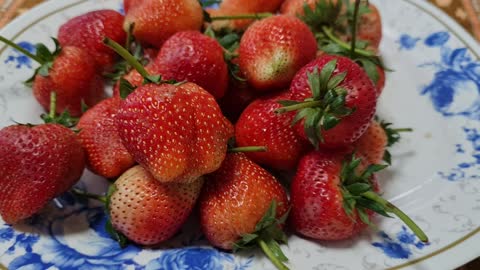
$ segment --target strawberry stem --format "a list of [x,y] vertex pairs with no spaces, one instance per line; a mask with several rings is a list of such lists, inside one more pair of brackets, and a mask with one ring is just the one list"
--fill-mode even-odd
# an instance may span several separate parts
[[56,115],[56,92],[52,91],[50,94],[50,100],[49,113],[49,117],[52,119],[54,119]]
[[246,147],[239,147],[228,149],[228,152],[233,153],[238,153],[255,152],[267,152],[267,148],[263,146],[250,146]]
[[257,20],[267,18],[273,16],[273,14],[271,13],[265,12],[267,13],[263,13],[243,14],[238,15],[222,16],[216,16],[210,17],[212,21],[221,20],[226,20],[245,19],[255,19]]
[[422,242],[426,243],[429,241],[427,236],[419,226],[407,215],[404,212],[394,205],[380,196],[376,192],[368,191],[360,195],[365,198],[376,202],[380,204],[384,207],[386,211],[394,214],[404,222],[414,233]]
[[150,75],[141,63],[126,49],[116,42],[112,40],[109,38],[104,38],[103,43],[107,46],[111,48],[124,59],[134,68],[141,74],[143,78],[147,78],[151,76]]
[[[327,36],[330,39],[341,47],[348,50],[351,50],[352,46],[349,44],[343,41],[334,35],[331,29],[332,28],[326,27],[328,26],[323,26],[322,29],[323,31]],[[375,56],[376,55],[372,52],[367,50],[356,48],[354,48],[354,53],[355,53],[362,56],[369,57]]]
[[355,3],[354,10],[354,14],[352,24],[352,36],[350,52],[350,56],[353,60],[355,56],[356,46],[356,42],[357,36],[356,38],[357,32],[358,16],[360,5],[361,0],[356,0]]
[[280,114],[282,114],[288,112],[295,111],[307,108],[310,108],[317,107],[323,104],[323,101],[321,100],[317,100],[319,101],[311,101],[303,102],[298,104],[282,107],[275,110],[275,113]]
[[259,238],[257,241],[257,242],[265,254],[276,267],[280,270],[289,270],[289,268],[279,260],[277,256],[275,256],[274,252],[270,249],[268,245],[263,239]]
[[89,193],[83,190],[77,188],[73,188],[71,191],[74,195],[85,198],[93,199],[101,202],[105,204],[107,203],[107,197],[105,196]]
[[42,65],[45,63],[42,59],[24,49],[15,43],[0,35],[0,41],[4,42],[4,43],[18,51],[35,61]]

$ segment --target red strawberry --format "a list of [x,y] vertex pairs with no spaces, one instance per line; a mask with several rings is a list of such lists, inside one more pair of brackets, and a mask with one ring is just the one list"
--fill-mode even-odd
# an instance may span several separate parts
[[124,3],[124,9],[125,13],[129,13],[128,12],[131,6],[132,7],[138,5],[144,1],[145,0],[125,0],[123,1]]
[[80,131],[78,137],[87,155],[88,166],[93,172],[107,178],[115,178],[119,176],[124,172],[135,164],[135,162],[124,146],[118,134],[115,123],[115,119],[121,100],[115,97],[104,100],[89,110],[81,117],[77,126]]
[[32,54],[0,35],[0,41],[14,48],[23,53],[28,57],[40,64],[31,78],[25,83],[33,84],[33,95],[44,109],[48,110],[50,106],[50,97],[52,92],[56,92],[57,101],[55,113],[62,113],[67,110],[73,116],[78,116],[82,114],[82,101],[88,106],[92,106],[99,102],[104,96],[103,78],[97,72],[95,63],[91,62],[89,54],[82,49],[75,47],[69,46],[61,48],[56,39],[53,39],[57,48],[51,53],[46,46],[42,44],[37,44],[36,49],[36,55]]
[[102,77],[98,74],[95,63],[91,62],[91,57],[87,52],[77,47],[67,46],[62,48],[56,57],[52,61],[52,65],[47,74],[37,74],[33,82],[33,93],[38,102],[46,109],[49,107],[50,97],[51,91],[55,91],[57,96],[57,108],[56,112],[59,113],[68,110],[72,116],[78,116],[82,114],[82,101],[88,106],[93,106],[105,97],[103,81]]
[[[216,247],[229,250],[236,250],[252,244],[260,244],[264,249],[265,237],[269,238],[270,242],[276,240],[285,241],[285,237],[280,228],[283,222],[281,217],[286,214],[288,207],[288,199],[285,191],[279,182],[265,170],[251,161],[242,153],[228,154],[220,169],[209,176],[199,200],[200,218],[202,230],[210,243]],[[278,258],[270,257],[274,263],[278,263]],[[280,222],[274,219],[280,217]],[[285,259],[280,259],[280,265]]]
[[399,141],[401,137],[400,132],[411,132],[413,129],[405,128],[395,129],[391,128],[392,123],[372,121],[372,122],[368,129],[352,147],[356,152],[364,157],[369,164],[379,164],[385,161],[389,164],[391,164],[391,155],[387,148],[390,147]]
[[160,48],[166,40],[176,32],[190,30],[200,30],[203,24],[203,11],[201,6],[197,0],[144,0],[135,2],[135,5],[128,5],[128,11],[125,18],[124,25],[124,29],[129,29],[130,25],[134,24],[133,34],[138,41]]
[[58,40],[62,46],[75,46],[83,49],[91,55],[93,59],[101,69],[106,70],[111,69],[115,61],[116,53],[102,43],[105,36],[119,43],[125,44],[126,34],[122,28],[124,16],[113,10],[97,10],[72,18],[60,27],[58,34]]
[[214,39],[195,31],[186,31],[177,33],[168,39],[162,47],[154,63],[159,67],[158,73],[162,75],[162,78],[167,80],[186,81],[192,82],[197,84],[209,92],[217,99],[221,98],[224,95],[228,85],[228,69],[224,57],[223,49],[219,43]]
[[16,125],[7,127],[0,130],[0,214],[6,223],[13,224],[31,216],[39,211],[52,199],[66,191],[79,180],[85,167],[84,152],[74,133],[65,127],[57,124],[43,124],[38,126],[24,125]]
[[299,71],[292,82],[290,90],[292,102],[282,103],[287,106],[283,108],[278,112],[298,110],[297,116],[294,122],[301,122],[296,125],[298,133],[304,138],[308,139],[316,146],[320,146],[328,148],[335,148],[347,146],[356,141],[367,129],[375,114],[377,99],[376,88],[361,67],[351,60],[345,57],[324,55],[316,59]]
[[371,209],[387,217],[389,212],[397,215],[418,235],[421,240],[427,243],[428,239],[421,229],[400,210],[382,198],[376,193],[377,189],[372,181],[372,174],[386,166],[372,165],[362,172],[358,172],[358,167],[362,160],[354,158],[349,162],[345,162],[343,153],[316,152],[309,154],[302,159],[299,165],[297,173],[292,183],[291,191],[292,211],[290,218],[290,223],[295,231],[305,236],[319,240],[341,240],[353,237],[371,223]]
[[282,170],[294,169],[302,156],[309,148],[308,142],[299,138],[291,124],[296,113],[276,114],[275,111],[282,106],[278,102],[289,98],[289,92],[276,95],[260,98],[256,100],[247,107],[242,114],[235,127],[235,131],[236,141],[239,147],[252,146],[266,146],[267,152],[259,152],[245,153],[249,158],[258,163],[263,165]]
[[354,146],[357,152],[363,156],[367,160],[369,164],[379,164],[383,162],[383,160],[388,142],[387,134],[380,124],[376,121],[372,121],[371,125],[355,144]]
[[226,153],[228,139],[232,136],[233,130],[232,126],[221,113],[220,109],[214,98],[206,91],[197,85],[192,83],[178,85],[150,83],[139,87],[123,101],[116,119],[118,131],[124,144],[137,162],[149,170],[158,181],[165,182],[186,182],[194,180],[203,175],[214,171],[219,168]]
[[317,45],[314,37],[308,26],[298,19],[291,16],[274,16],[257,22],[247,29],[241,40],[239,51],[239,63],[241,71],[252,86],[261,91],[276,89],[287,87],[297,71],[316,57]]
[[134,242],[143,245],[154,245],[169,239],[175,235],[184,223],[190,214],[200,193],[203,183],[203,179],[198,179],[188,184],[164,184],[159,182],[146,170],[140,166],[135,166],[123,174],[114,184],[114,188],[109,200],[108,208],[112,225],[118,231]]
[[[232,16],[248,14],[253,14],[270,12],[273,13],[279,8],[283,0],[223,0],[218,9],[209,9],[208,12],[212,17],[221,16]],[[251,19],[239,19],[235,20],[226,20],[214,21],[212,25],[216,29],[227,28],[237,30],[244,30],[254,21]]]

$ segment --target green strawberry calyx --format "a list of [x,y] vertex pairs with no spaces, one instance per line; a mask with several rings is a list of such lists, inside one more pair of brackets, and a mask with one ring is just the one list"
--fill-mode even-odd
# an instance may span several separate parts
[[[56,92],[52,91],[51,93],[50,91],[50,104],[49,113],[47,114],[42,114],[41,116],[42,120],[46,123],[50,123],[57,124],[64,126],[68,128],[72,128],[78,123],[79,119],[71,116],[68,110],[66,110],[62,113],[60,115],[56,115]],[[86,106],[82,101],[82,107]]]
[[391,217],[389,213],[394,214],[404,222],[422,242],[428,242],[428,238],[421,228],[415,222],[396,206],[384,199],[374,191],[371,180],[374,174],[384,169],[389,165],[380,165],[376,164],[368,166],[363,172],[357,172],[362,160],[353,154],[351,158],[343,162],[340,177],[341,182],[340,186],[343,197],[343,207],[346,214],[354,220],[355,212],[362,222],[371,226],[375,227],[371,222],[366,210],[370,210],[386,217]]
[[[306,2],[304,5],[304,15],[296,15],[310,27],[316,38],[319,50],[331,55],[340,55],[348,57],[352,59],[364,69],[372,81],[376,84],[380,77],[377,67],[390,71],[383,63],[382,59],[373,51],[367,49],[369,42],[357,39],[358,18],[371,12],[368,4],[362,5],[360,0],[356,0],[354,5],[350,1],[346,1],[347,9],[345,14],[341,14],[343,1],[320,0],[315,3],[313,10]],[[352,38],[350,44],[340,39],[335,33],[349,34]],[[351,27],[344,27],[348,25]]]
[[104,195],[93,194],[77,188],[74,188],[70,191],[76,196],[83,199],[91,199],[99,201],[105,205],[106,212],[107,216],[107,221],[105,225],[105,230],[114,240],[118,242],[121,248],[125,248],[128,244],[128,240],[126,236],[119,232],[115,230],[111,222],[110,213],[110,207],[111,197],[116,190],[116,187],[113,183],[109,188],[106,194]]
[[290,269],[284,263],[288,261],[288,259],[280,248],[279,242],[286,244],[288,241],[287,235],[283,232],[282,227],[288,217],[289,211],[281,217],[277,219],[276,217],[277,209],[277,202],[273,200],[265,214],[257,224],[253,233],[242,235],[242,238],[233,245],[233,251],[236,252],[240,250],[255,248],[255,247],[260,246],[262,250],[275,266],[280,270],[286,270]]
[[308,83],[312,92],[312,98],[305,99],[304,101],[299,101],[283,100],[278,102],[283,106],[275,111],[277,113],[284,113],[294,111],[298,111],[292,123],[293,126],[301,120],[304,120],[304,130],[311,143],[317,148],[323,140],[322,131],[331,129],[338,125],[343,118],[353,113],[355,110],[346,106],[346,98],[348,91],[340,85],[348,74],[344,72],[334,76],[333,75],[337,65],[337,60],[335,59],[327,63],[320,72],[315,68],[312,73],[307,73],[308,79]]
[[32,77],[28,79],[25,83],[27,86],[31,87],[34,80],[37,74],[46,77],[49,75],[49,71],[53,66],[53,62],[58,55],[60,54],[62,49],[57,39],[52,37],[52,39],[55,45],[53,52],[48,49],[45,45],[40,43],[35,45],[37,53],[33,54],[19,46],[19,45],[4,37],[0,35],[0,42],[4,43],[25,55],[40,64],[40,65],[35,71]]
[[[161,75],[155,74],[150,74],[145,68],[141,62],[137,59],[126,49],[116,42],[111,39],[106,37],[103,41],[104,44],[109,47],[127,61],[129,65],[139,72],[139,74],[144,78],[143,84],[151,84],[149,83],[158,84],[162,84],[166,83],[170,84],[179,85],[183,84],[185,82],[178,82],[174,80],[163,80]],[[125,94],[130,93],[136,88],[126,80],[120,79],[120,91],[122,98],[126,98]],[[124,94],[122,97],[122,93]]]
[[388,149],[389,148],[400,141],[401,139],[401,133],[409,132],[413,132],[413,128],[392,128],[392,123],[381,120],[377,117],[376,116],[376,120],[380,125],[385,132],[387,136],[387,146],[384,155],[383,159],[387,164],[391,165],[392,163],[391,154]]

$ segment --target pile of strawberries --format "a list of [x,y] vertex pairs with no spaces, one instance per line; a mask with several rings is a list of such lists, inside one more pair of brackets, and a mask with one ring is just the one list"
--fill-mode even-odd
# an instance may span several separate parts
[[[421,229],[400,210],[380,197],[375,172],[385,168],[391,160],[386,148],[399,140],[399,131],[375,120],[376,104],[385,83],[384,67],[378,53],[382,29],[380,15],[373,5],[359,1],[299,0],[266,0],[256,1],[224,0],[217,9],[211,10],[201,7],[216,1],[178,0],[124,0],[125,16],[111,10],[99,10],[75,17],[60,27],[54,52],[39,44],[35,55],[22,51],[40,64],[30,81],[35,98],[49,113],[42,116],[46,123],[41,125],[17,124],[0,130],[0,214],[5,222],[13,224],[32,216],[58,195],[70,190],[78,195],[103,200],[110,219],[108,231],[123,244],[127,239],[140,245],[156,245],[173,237],[195,209],[199,211],[199,225],[211,244],[226,251],[260,246],[279,269],[288,269],[279,244],[287,241],[284,229],[312,239],[337,240],[352,238],[371,224],[374,212],[386,216],[396,214],[424,241],[428,241]],[[71,188],[80,178],[85,167],[95,173],[111,180],[112,184],[106,196],[95,195]],[[275,176],[281,171],[294,173],[293,180],[287,178],[288,192]],[[104,93],[106,83],[113,87],[113,94]],[[0,41],[16,46],[1,36]]]

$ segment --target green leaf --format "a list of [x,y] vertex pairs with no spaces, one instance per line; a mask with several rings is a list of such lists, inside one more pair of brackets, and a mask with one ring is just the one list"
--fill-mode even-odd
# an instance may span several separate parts
[[386,149],[383,157],[383,159],[388,165],[392,165],[392,160],[391,153],[387,150]]
[[304,15],[296,15],[311,28],[313,32],[319,31],[323,26],[330,26],[334,24],[338,19],[340,15],[342,8],[342,1],[317,0],[313,9],[305,2],[303,6]]
[[315,110],[311,108],[306,108],[301,110],[296,114],[296,115],[292,122],[292,127],[300,121],[306,118],[309,114],[314,113]]
[[133,86],[130,82],[123,78],[121,78],[119,82],[119,89],[120,97],[123,99],[127,98],[137,87]]
[[333,128],[339,124],[340,123],[340,119],[335,116],[331,114],[327,114],[324,116],[323,125],[322,123],[323,129],[324,130],[329,130]]
[[372,200],[365,198],[361,197],[363,198],[359,198],[356,200],[359,206],[369,209],[385,217],[391,218],[391,216],[387,213],[388,211],[384,206]]
[[328,84],[327,88],[330,89],[336,88],[339,84],[343,82],[347,74],[347,72],[343,72],[339,74],[338,74],[333,77],[328,81]]
[[337,60],[335,59],[330,61],[322,68],[322,69],[319,76],[320,84],[320,89],[327,89],[328,83],[332,75],[336,68],[337,62]]
[[106,231],[112,238],[113,239],[118,242],[121,248],[125,248],[126,247],[128,243],[128,239],[122,234],[114,229],[114,228],[110,220],[111,219],[108,219],[105,225],[105,229]]
[[256,224],[255,231],[260,231],[270,226],[276,222],[276,214],[277,204],[275,200],[273,200],[270,205],[268,209],[265,214],[260,221]]
[[110,211],[111,196],[114,194],[117,189],[115,185],[116,184],[111,184],[108,189],[106,196],[105,210]]
[[53,61],[53,55],[49,50],[44,44],[43,44],[40,43],[36,45],[36,55],[44,62],[49,62]]
[[362,183],[353,183],[353,184],[346,186],[346,188],[351,194],[356,195],[360,195],[360,194],[371,190],[372,188],[370,184]]
[[379,78],[379,73],[377,69],[377,65],[375,63],[368,59],[364,58],[360,58],[360,59],[356,61],[359,62],[360,65],[365,71],[369,77],[374,83],[375,84],[378,82]]
[[357,212],[361,221],[365,224],[369,225],[371,227],[377,228],[376,227],[371,221],[368,215],[364,209],[358,207]]
[[319,72],[317,67],[312,71],[314,72],[309,72],[307,73],[308,81],[309,86],[312,92],[312,95],[314,99],[318,99],[321,98],[321,90],[320,81]]
[[388,167],[388,165],[385,165],[373,164],[369,166],[368,166],[366,170],[362,173],[361,178],[365,179],[369,179],[373,174],[384,169]]

